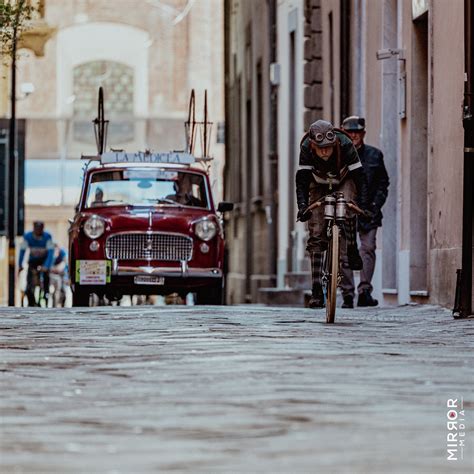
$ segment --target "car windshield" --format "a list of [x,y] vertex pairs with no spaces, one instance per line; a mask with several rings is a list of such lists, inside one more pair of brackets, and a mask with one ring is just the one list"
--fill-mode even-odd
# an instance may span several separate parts
[[209,204],[206,191],[206,182],[203,175],[191,172],[173,171],[162,169],[126,169],[122,170],[115,170],[99,171],[92,174],[87,196],[86,207],[88,208],[123,205],[142,206],[164,205],[171,206],[185,206],[209,208]]

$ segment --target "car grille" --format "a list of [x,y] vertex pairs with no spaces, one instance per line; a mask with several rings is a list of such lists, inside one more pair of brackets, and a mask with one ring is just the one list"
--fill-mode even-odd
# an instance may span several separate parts
[[106,243],[106,254],[108,259],[129,260],[150,260],[173,261],[187,261],[191,260],[193,243],[191,238],[184,235],[169,234],[163,233],[157,234],[131,233],[129,234],[120,234],[111,236]]

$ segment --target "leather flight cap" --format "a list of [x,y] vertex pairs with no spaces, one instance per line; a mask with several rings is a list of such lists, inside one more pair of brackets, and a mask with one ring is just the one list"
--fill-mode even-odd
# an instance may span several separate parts
[[322,120],[318,120],[310,126],[309,132],[309,136],[312,141],[319,147],[326,147],[333,146],[336,142],[336,136],[333,125],[329,122]]
[[346,131],[364,131],[365,129],[365,118],[357,116],[350,116],[346,118],[345,118],[342,124],[342,128]]

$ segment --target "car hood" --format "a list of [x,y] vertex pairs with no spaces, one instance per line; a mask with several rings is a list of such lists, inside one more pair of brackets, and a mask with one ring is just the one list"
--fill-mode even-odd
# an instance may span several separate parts
[[127,232],[154,231],[183,233],[187,234],[189,233],[193,223],[202,218],[207,218],[215,216],[213,212],[205,209],[195,209],[187,207],[163,206],[158,207],[148,208],[143,207],[119,208],[115,207],[106,209],[102,208],[84,214],[90,215],[95,214],[103,218],[107,223],[106,229],[107,233]]

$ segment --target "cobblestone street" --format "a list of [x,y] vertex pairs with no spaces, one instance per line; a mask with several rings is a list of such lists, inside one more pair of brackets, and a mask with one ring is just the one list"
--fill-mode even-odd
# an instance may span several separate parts
[[[338,309],[335,326],[324,324],[324,312],[301,309],[257,307],[165,307],[64,309],[58,310],[1,309],[1,473],[141,473],[171,471],[206,472],[301,472],[414,473],[473,472],[473,403],[473,320],[455,321],[448,310],[430,306],[344,310]],[[447,400],[463,397],[466,416],[464,460],[447,461]]]

